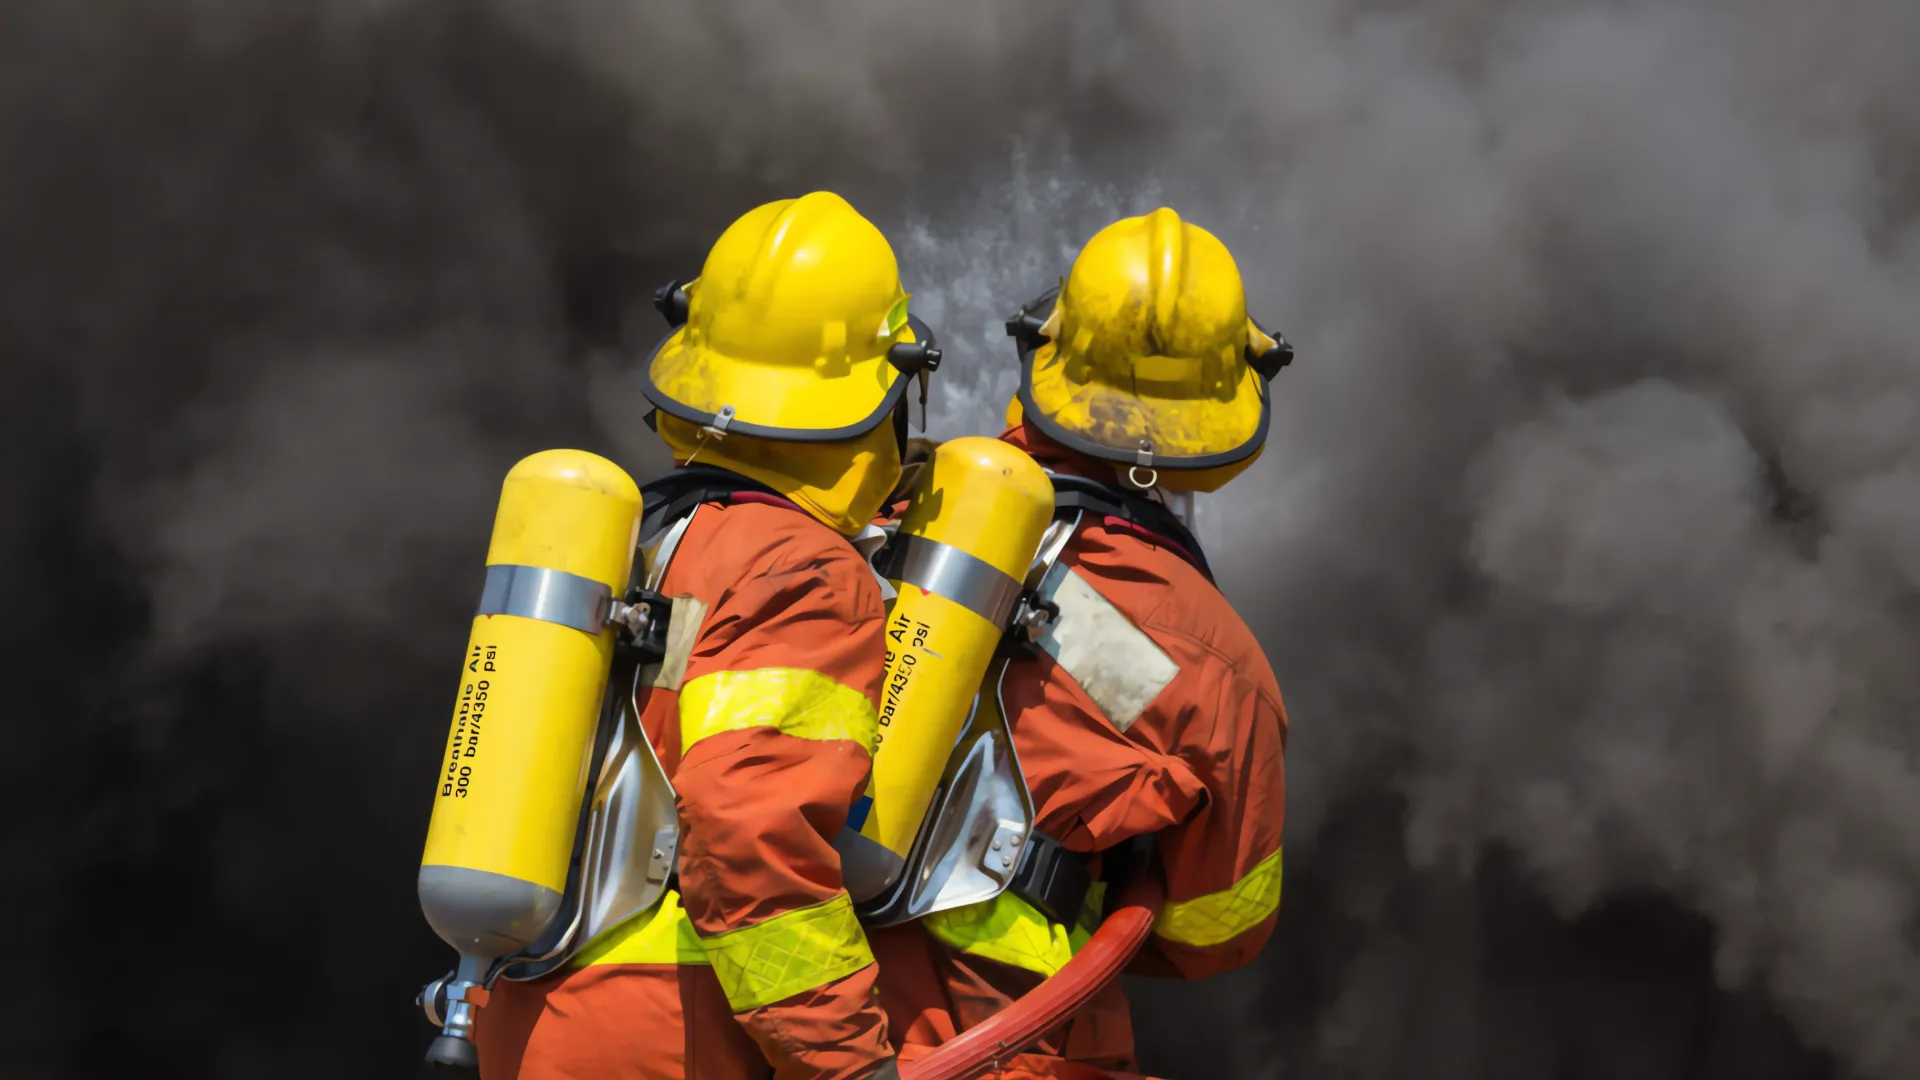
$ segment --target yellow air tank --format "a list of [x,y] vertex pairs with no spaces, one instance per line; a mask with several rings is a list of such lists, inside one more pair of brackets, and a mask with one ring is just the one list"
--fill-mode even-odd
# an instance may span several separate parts
[[917,482],[884,565],[899,594],[888,613],[886,671],[881,693],[878,743],[869,791],[856,805],[837,843],[846,884],[856,901],[871,900],[896,884],[1021,592],[1021,584],[1054,513],[1053,489],[1043,469],[1022,450],[994,438],[964,437],[940,444]]
[[440,764],[417,890],[424,915],[435,932],[461,955],[459,969],[447,985],[444,1029],[428,1057],[436,1065],[471,1069],[475,1055],[468,1037],[472,995],[494,960],[519,952],[540,937],[561,907],[616,635],[607,622],[611,602],[626,592],[638,538],[643,499],[632,477],[610,461],[583,451],[549,450],[524,458],[506,476],[495,519],[482,594],[464,657],[447,741]]

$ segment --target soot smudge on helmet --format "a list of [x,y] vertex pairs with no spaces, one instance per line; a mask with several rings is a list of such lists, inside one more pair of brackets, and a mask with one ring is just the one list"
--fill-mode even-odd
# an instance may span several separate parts
[[935,390],[937,435],[994,430],[1016,378],[1000,320],[1063,273],[1079,243],[1113,217],[1167,204],[1227,241],[1250,283],[1253,314],[1295,341],[1266,456],[1216,503],[1221,573],[1273,655],[1293,712],[1288,896],[1279,937],[1257,968],[1197,989],[1137,985],[1143,1043],[1160,1076],[1892,1076],[1920,1051],[1915,745],[1915,429],[1920,139],[1910,13],[1875,4],[1506,2],[887,5],[370,0],[303,11],[216,0],[112,6],[29,0],[0,9],[0,470],[15,744],[1,757],[18,972],[0,1015],[0,1065],[11,1075],[408,1076],[429,1033],[408,1000],[448,962],[412,902],[426,790],[500,475],[526,451],[571,444],[658,469],[623,361],[658,336],[646,289],[694,272],[713,234],[758,200],[834,188],[893,234],[916,305],[948,350]]

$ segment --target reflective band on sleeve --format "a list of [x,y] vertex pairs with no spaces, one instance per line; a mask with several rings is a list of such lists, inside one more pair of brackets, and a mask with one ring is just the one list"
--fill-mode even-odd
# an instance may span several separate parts
[[1277,850],[1227,889],[1192,900],[1166,903],[1155,923],[1153,933],[1176,944],[1200,947],[1222,944],[1256,926],[1277,910],[1282,888],[1282,852]]
[[578,967],[613,964],[690,965],[705,966],[709,963],[706,953],[679,901],[678,893],[669,891],[651,908],[608,930],[579,953],[571,963]]
[[872,754],[878,738],[878,720],[873,704],[865,695],[813,670],[790,668],[763,668],[707,674],[686,683],[679,696],[682,754],[688,752],[698,741],[725,732],[766,727],[800,738],[822,741],[845,740],[856,742]]
[[790,911],[757,924],[700,939],[732,1009],[738,1013],[769,1005],[844,977],[875,962],[848,895],[843,892],[824,903]]
[[1002,892],[995,899],[925,916],[922,921],[927,930],[941,941],[962,952],[1051,977],[1071,959],[1075,947],[1067,928],[1050,922],[1043,914],[1011,892]]
[[487,566],[477,616],[509,615],[553,623],[596,635],[605,632],[613,591],[604,583],[566,572],[546,568],[507,564]]

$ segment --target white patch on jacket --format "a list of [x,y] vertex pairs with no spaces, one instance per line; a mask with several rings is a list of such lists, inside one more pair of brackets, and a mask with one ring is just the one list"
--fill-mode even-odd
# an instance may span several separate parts
[[1060,665],[1118,730],[1126,733],[1145,709],[1179,673],[1178,664],[1079,574],[1061,564],[1054,566],[1039,592],[1059,606],[1059,616],[1039,638],[1038,645]]

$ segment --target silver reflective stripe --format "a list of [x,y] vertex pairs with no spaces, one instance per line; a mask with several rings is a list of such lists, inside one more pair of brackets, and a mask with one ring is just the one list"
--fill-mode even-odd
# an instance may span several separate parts
[[955,547],[921,537],[903,536],[897,580],[939,595],[973,611],[997,626],[1004,626],[1010,617],[1021,590],[1021,582],[997,568]]
[[488,566],[477,615],[510,615],[563,625],[596,636],[606,630],[613,592],[606,584],[566,572],[543,568],[506,564]]

